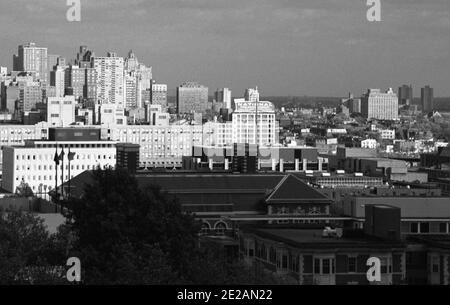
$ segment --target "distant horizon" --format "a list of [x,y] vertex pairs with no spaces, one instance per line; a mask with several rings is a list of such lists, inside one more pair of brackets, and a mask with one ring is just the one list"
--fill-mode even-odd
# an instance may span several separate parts
[[81,22],[67,22],[66,15],[68,7],[63,0],[17,0],[1,2],[0,28],[7,29],[1,33],[0,65],[12,68],[12,56],[17,53],[17,46],[31,41],[48,48],[49,54],[58,54],[69,60],[74,58],[80,45],[86,45],[100,57],[112,50],[125,57],[129,50],[133,50],[140,62],[153,67],[153,73],[157,81],[174,88],[186,80],[195,80],[212,89],[228,87],[238,96],[247,88],[258,85],[262,96],[345,96],[349,92],[359,95],[368,88],[397,88],[406,83],[418,88],[428,85],[434,88],[436,96],[450,96],[450,48],[450,2],[446,0],[381,0],[381,22],[369,22],[366,17],[367,9],[366,1],[342,0],[279,0],[275,1],[265,0],[151,0],[81,0]]

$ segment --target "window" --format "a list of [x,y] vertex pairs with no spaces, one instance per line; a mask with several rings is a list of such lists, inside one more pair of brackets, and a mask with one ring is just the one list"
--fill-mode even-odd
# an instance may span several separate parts
[[447,227],[447,223],[440,223],[439,226],[439,232],[442,233],[448,233]]
[[410,226],[410,232],[413,233],[419,233],[419,227],[418,223],[411,223]]
[[354,273],[357,272],[357,258],[355,257],[349,257],[348,260],[348,270],[349,274],[350,272]]
[[429,233],[429,223],[425,222],[421,223],[420,224],[420,233]]
[[434,273],[438,273],[439,271],[439,257],[435,256],[433,257],[432,258],[432,272]]
[[316,274],[325,275],[334,274],[335,272],[335,263],[333,258],[315,258],[314,261],[314,273]]

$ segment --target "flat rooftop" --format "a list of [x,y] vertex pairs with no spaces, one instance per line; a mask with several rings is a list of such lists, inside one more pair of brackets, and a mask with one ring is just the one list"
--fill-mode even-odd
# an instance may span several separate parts
[[[248,232],[264,238],[284,243],[291,246],[298,247],[329,247],[335,246],[340,248],[344,247],[353,248],[355,247],[360,248],[382,248],[403,247],[404,245],[399,241],[389,241],[369,236],[355,237],[356,238],[348,237],[336,238],[326,237],[322,237],[322,230],[312,229],[267,229],[263,228],[261,229],[250,229]],[[243,232],[247,232],[244,228]]]

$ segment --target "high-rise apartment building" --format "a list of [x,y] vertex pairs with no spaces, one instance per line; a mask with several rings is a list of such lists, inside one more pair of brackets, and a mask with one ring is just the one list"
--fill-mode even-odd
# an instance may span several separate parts
[[37,47],[35,43],[30,42],[30,43],[23,45],[18,46],[18,55],[16,59],[17,71],[36,72],[36,80],[39,80],[43,82],[48,82],[48,65],[47,48],[41,47]]
[[434,89],[427,85],[423,88],[421,88],[421,97],[422,111],[426,113],[432,112],[434,109]]
[[124,81],[125,83],[124,90],[125,88],[125,103],[126,109],[133,109],[138,107],[137,96],[137,78],[135,72],[130,72],[125,75]]
[[177,88],[177,108],[179,114],[184,113],[192,113],[194,112],[201,113],[205,112],[208,107],[208,88],[195,82],[185,82]]
[[401,105],[408,105],[406,106],[412,105],[413,99],[413,90],[412,85],[401,85],[403,86],[399,87],[398,96],[400,106]]
[[40,82],[31,82],[28,81],[24,82],[19,82],[18,87],[19,85],[19,98],[20,102],[19,110],[22,112],[29,112],[36,108],[36,104],[41,103],[43,99],[43,88]]
[[124,60],[122,57],[118,57],[115,53],[108,53],[108,57],[94,57],[93,62],[93,67],[97,73],[97,102],[111,104],[115,104],[117,108],[123,109],[125,107],[124,100]]
[[369,89],[367,93],[363,95],[361,101],[361,105],[362,115],[366,118],[370,119],[389,120],[398,120],[398,99],[397,95],[393,91],[391,87],[387,92],[383,93],[380,89]]

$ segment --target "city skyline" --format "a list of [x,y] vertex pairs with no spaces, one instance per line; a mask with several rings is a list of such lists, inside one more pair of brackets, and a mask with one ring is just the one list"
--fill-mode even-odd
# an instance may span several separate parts
[[81,1],[82,22],[66,22],[66,3],[49,0],[26,1],[20,0],[1,4],[1,25],[9,30],[3,32],[0,65],[12,68],[12,54],[17,53],[17,46],[32,41],[40,46],[49,47],[48,54],[59,54],[69,60],[75,58],[79,45],[86,45],[102,57],[110,50],[124,57],[132,48],[140,62],[152,67],[158,80],[167,84],[171,91],[185,80],[195,80],[212,89],[226,87],[231,88],[236,94],[256,85],[264,88],[263,96],[307,95],[312,96],[345,96],[350,90],[357,96],[369,88],[397,88],[403,84],[411,84],[417,89],[429,84],[435,89],[435,97],[450,96],[447,84],[450,74],[450,69],[444,63],[450,59],[448,48],[450,20],[450,4],[444,0],[434,0],[427,3],[411,0],[394,1],[388,0],[381,1],[381,22],[367,22],[365,1],[304,1],[300,2],[285,0],[272,2],[261,0],[220,2],[199,0],[179,1],[153,1],[149,3],[140,0],[128,1]]

